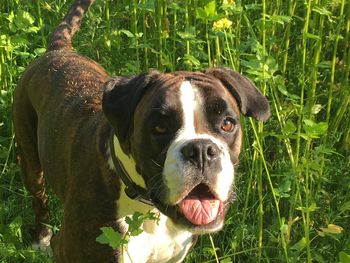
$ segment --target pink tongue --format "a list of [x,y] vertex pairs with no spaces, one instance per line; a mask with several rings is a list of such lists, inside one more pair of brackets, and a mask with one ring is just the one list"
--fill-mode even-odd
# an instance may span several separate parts
[[179,205],[180,210],[185,217],[192,223],[196,225],[205,225],[215,220],[219,213],[222,208],[222,202],[214,197],[213,195],[194,189]]

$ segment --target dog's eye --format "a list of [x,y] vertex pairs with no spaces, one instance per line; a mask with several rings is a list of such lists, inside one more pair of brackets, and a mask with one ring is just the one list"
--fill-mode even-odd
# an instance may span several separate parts
[[229,118],[225,118],[222,123],[221,126],[221,128],[223,131],[228,133],[233,132],[233,131],[235,127],[233,120]]
[[168,132],[168,128],[163,124],[159,124],[154,127],[154,132],[157,134],[166,134]]

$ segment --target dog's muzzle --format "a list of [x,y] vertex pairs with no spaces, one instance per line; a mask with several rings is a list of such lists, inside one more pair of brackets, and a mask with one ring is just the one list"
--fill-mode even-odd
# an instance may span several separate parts
[[219,147],[210,140],[206,139],[197,139],[191,141],[184,146],[181,150],[182,156],[185,162],[189,162],[196,167],[204,173],[204,171],[207,167],[215,165],[219,160]]
[[207,170],[211,171],[211,168],[216,168],[220,166],[220,150],[217,145],[208,139],[195,139],[187,143],[181,150],[182,157],[187,167],[189,166],[194,170],[199,171],[195,173],[197,178],[194,178],[195,181],[201,182],[191,190],[185,198],[178,203],[179,210],[189,222],[195,225],[205,225],[215,220],[220,213],[222,213],[223,207],[223,202],[211,191],[207,181]]

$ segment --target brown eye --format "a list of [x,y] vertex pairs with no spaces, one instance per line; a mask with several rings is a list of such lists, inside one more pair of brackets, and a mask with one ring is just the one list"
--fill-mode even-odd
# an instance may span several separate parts
[[228,118],[227,118],[223,120],[221,127],[222,130],[228,133],[233,131],[235,127],[235,126],[232,120]]
[[168,132],[168,130],[166,126],[159,124],[158,125],[154,127],[154,129],[155,133],[160,134],[164,134]]

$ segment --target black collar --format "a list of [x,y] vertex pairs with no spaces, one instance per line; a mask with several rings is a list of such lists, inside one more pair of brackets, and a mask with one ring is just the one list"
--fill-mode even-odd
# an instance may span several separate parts
[[116,155],[114,145],[114,133],[111,134],[110,145],[111,157],[116,170],[116,172],[120,177],[125,186],[125,191],[126,195],[130,198],[151,206],[154,206],[154,203],[149,196],[149,195],[146,189],[138,185],[132,180],[130,176],[125,169],[123,165]]

